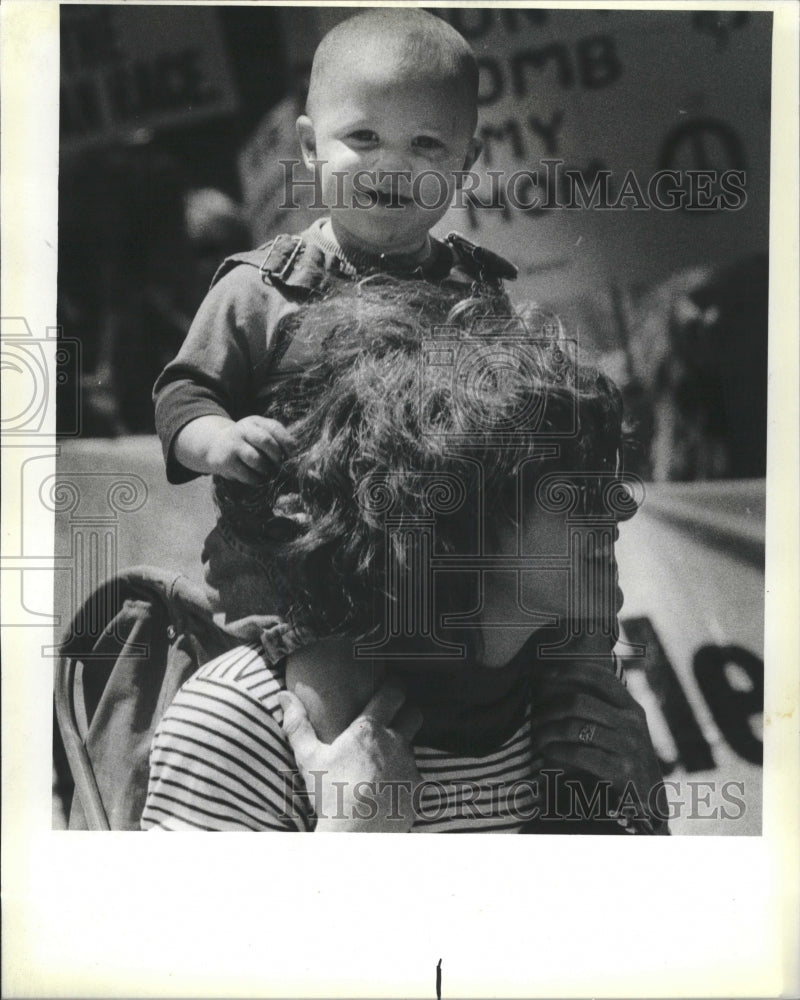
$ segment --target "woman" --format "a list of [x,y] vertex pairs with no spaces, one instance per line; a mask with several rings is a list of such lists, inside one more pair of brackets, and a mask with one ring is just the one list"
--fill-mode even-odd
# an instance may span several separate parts
[[382,280],[306,307],[294,316],[292,336],[316,339],[319,361],[286,383],[277,405],[298,443],[298,452],[262,491],[220,489],[221,511],[262,553],[273,584],[264,606],[279,613],[278,624],[263,623],[259,640],[211,662],[186,684],[164,717],[154,740],[144,827],[224,829],[605,832],[659,832],[660,776],[643,714],[618,679],[613,656],[618,592],[613,557],[616,522],[635,509],[618,476],[621,413],[618,393],[607,379],[577,365],[551,329],[533,331],[500,299],[477,296],[459,303],[441,289],[394,287]]

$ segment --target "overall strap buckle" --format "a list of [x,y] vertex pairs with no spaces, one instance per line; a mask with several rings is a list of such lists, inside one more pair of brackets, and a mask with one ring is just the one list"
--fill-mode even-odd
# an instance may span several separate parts
[[450,246],[461,266],[471,275],[478,278],[481,283],[497,282],[516,279],[518,275],[518,268],[504,257],[474,243],[457,232],[450,232],[445,239],[445,243]]
[[303,238],[298,235],[283,235],[276,238],[273,242],[259,269],[263,280],[271,282],[285,283],[294,268],[296,260],[305,244]]

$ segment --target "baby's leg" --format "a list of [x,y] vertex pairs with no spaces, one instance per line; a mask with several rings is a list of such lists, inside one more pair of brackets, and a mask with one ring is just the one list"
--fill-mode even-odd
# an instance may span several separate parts
[[359,714],[383,682],[385,669],[371,660],[354,660],[353,655],[353,641],[346,639],[326,639],[292,653],[287,659],[286,674],[286,687],[301,699],[319,739],[330,744]]

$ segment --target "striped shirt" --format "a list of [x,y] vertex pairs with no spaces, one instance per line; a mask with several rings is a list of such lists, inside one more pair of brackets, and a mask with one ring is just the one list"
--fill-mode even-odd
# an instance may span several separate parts
[[[311,831],[316,820],[282,727],[282,712],[276,696],[285,687],[282,674],[266,662],[258,646],[240,646],[208,663],[183,686],[157,728],[151,751],[148,796],[142,820],[142,829],[192,830]],[[413,793],[414,823],[411,832],[519,832],[535,805],[529,717],[513,736],[494,751],[481,757],[466,757],[431,748],[413,748],[422,783]]]

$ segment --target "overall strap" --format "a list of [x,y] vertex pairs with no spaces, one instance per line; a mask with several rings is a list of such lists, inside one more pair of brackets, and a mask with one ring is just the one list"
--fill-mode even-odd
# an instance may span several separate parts
[[335,256],[299,235],[282,234],[256,249],[228,257],[219,267],[212,282],[212,286],[237,265],[253,266],[259,271],[264,282],[285,292],[292,297],[304,299],[322,290],[330,277],[335,276],[342,277],[346,276],[343,263]]
[[[281,234],[259,248],[229,257],[221,264],[212,281],[212,286],[234,267],[242,264],[258,269],[264,282],[295,298],[305,299],[322,290],[330,278],[352,278],[357,276],[355,268],[332,252],[299,235]],[[453,231],[442,241],[433,239],[433,255],[430,261],[401,276],[439,282],[460,275],[474,284],[500,290],[503,280],[515,280],[519,270],[504,257],[474,243]]]

